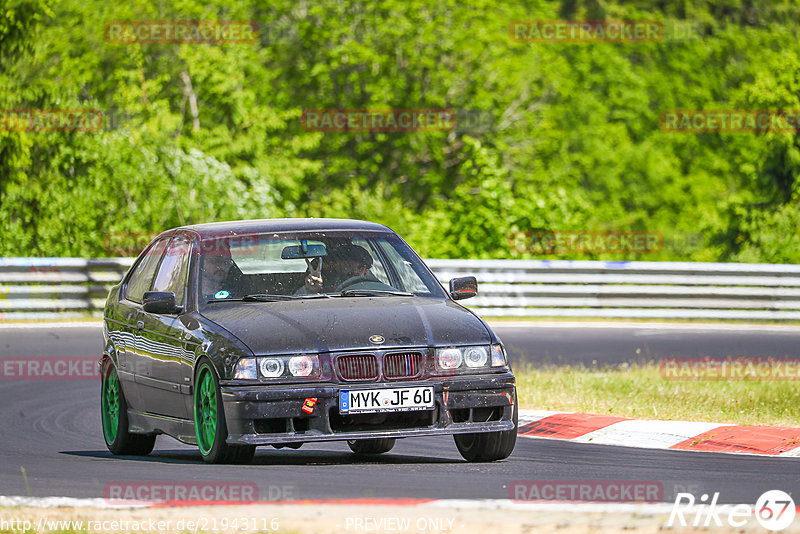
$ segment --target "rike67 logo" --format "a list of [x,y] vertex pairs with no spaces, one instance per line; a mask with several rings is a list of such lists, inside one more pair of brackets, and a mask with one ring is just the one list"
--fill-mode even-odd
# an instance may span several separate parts
[[762,527],[771,531],[781,531],[790,525],[794,519],[796,514],[795,504],[791,496],[782,490],[769,490],[761,495],[756,502],[755,506],[747,504],[725,505],[718,505],[719,492],[714,493],[710,503],[708,494],[704,494],[700,497],[699,504],[691,493],[677,493],[666,527],[678,526],[706,527],[713,526],[741,529],[754,517]]

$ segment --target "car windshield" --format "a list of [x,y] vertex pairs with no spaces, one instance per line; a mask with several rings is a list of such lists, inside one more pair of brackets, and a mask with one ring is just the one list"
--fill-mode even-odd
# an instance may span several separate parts
[[237,301],[264,302],[316,298],[374,296],[424,296],[445,297],[444,292],[438,282],[406,243],[392,232],[337,232],[280,233],[210,237],[201,240],[198,247],[200,256],[199,289],[201,305],[215,305],[220,302]]

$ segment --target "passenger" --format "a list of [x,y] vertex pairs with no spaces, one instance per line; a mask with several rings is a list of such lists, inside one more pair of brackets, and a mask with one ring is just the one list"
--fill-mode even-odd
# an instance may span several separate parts
[[296,294],[306,294],[335,292],[342,291],[344,283],[352,279],[358,278],[357,282],[381,282],[369,271],[373,262],[372,257],[367,250],[360,246],[349,243],[344,243],[333,248],[326,256],[322,257],[322,268],[319,267],[319,259],[309,266],[304,286],[300,288]]

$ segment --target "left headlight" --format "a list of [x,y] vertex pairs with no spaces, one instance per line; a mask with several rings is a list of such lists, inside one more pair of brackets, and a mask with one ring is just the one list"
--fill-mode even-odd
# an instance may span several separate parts
[[461,347],[441,348],[436,349],[436,373],[441,374],[481,371],[499,367],[503,367],[508,364],[503,346],[495,343],[494,345],[485,345]]
[[295,378],[316,378],[320,376],[320,364],[318,355],[296,355],[272,356],[253,358],[243,358],[238,361],[234,373],[234,379],[257,379],[261,378],[268,379]]

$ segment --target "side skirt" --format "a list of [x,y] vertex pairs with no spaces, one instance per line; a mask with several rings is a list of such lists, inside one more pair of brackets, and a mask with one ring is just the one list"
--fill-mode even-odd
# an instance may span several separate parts
[[197,441],[195,431],[194,422],[190,420],[174,418],[170,417],[144,413],[132,410],[128,410],[129,428],[129,432],[144,434],[166,434],[186,444],[196,445]]

